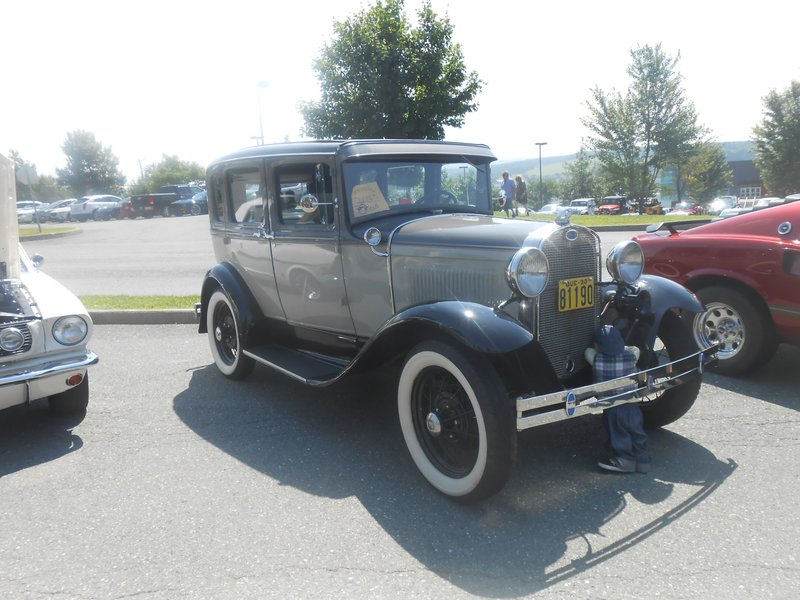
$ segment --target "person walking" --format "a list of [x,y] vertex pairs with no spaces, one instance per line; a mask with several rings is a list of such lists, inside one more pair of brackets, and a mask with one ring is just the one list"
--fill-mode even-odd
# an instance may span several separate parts
[[506,213],[506,216],[517,217],[517,212],[514,205],[516,194],[516,185],[514,180],[510,178],[508,171],[502,171],[502,180],[501,189],[505,195],[505,200],[504,209]]
[[517,214],[524,215],[528,215],[527,206],[527,191],[526,184],[521,175],[515,175],[515,182],[516,185],[515,192],[516,210]]

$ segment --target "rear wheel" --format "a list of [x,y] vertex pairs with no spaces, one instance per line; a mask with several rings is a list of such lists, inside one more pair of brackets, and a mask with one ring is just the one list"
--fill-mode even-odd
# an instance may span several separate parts
[[704,347],[719,343],[718,360],[712,368],[719,373],[727,375],[742,374],[761,366],[771,359],[777,348],[773,326],[768,316],[751,302],[745,295],[734,289],[722,286],[713,286],[697,290],[696,295],[705,304],[705,310],[696,316],[694,322],[694,335],[697,343]]
[[516,454],[515,406],[493,366],[484,358],[463,352],[449,345],[438,342],[425,342],[415,347],[408,355],[401,373],[398,388],[398,414],[406,445],[416,466],[429,483],[444,495],[461,502],[476,502],[497,493],[504,485],[510,473]]
[[[684,415],[693,405],[699,393],[702,378],[697,373],[682,384],[648,397],[650,401],[641,405],[645,427],[650,428],[660,427],[675,421]],[[698,347],[693,337],[688,323],[673,312],[667,312],[662,319],[648,368],[674,361],[684,356],[697,352]]]
[[63,392],[49,396],[48,401],[49,407],[52,412],[60,414],[83,412],[87,409],[89,397],[89,386],[88,373],[86,373],[80,384]]
[[255,364],[253,359],[242,354],[241,333],[241,327],[237,318],[233,303],[223,291],[217,289],[210,298],[207,309],[207,327],[211,352],[217,367],[228,378],[237,380],[246,378],[253,370]]

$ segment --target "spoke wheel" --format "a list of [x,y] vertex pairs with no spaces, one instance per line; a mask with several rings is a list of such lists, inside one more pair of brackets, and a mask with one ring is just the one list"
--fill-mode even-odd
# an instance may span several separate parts
[[[675,421],[684,415],[693,405],[699,393],[701,384],[701,376],[697,375],[689,378],[682,384],[664,391],[647,396],[648,402],[641,404],[645,427],[650,428],[660,427]],[[686,321],[673,312],[666,312],[663,318],[654,344],[650,362],[642,367],[649,368],[677,360],[684,356],[694,353],[698,348]]]
[[430,484],[445,495],[462,502],[474,502],[495,494],[502,488],[509,475],[516,453],[515,408],[493,366],[483,358],[464,353],[450,345],[438,342],[426,342],[415,347],[409,354],[402,370],[398,387],[398,414],[406,445],[417,467]]
[[412,415],[415,432],[427,456],[437,469],[451,477],[463,477],[473,469],[479,457],[479,442],[484,424],[479,422],[467,392],[461,386],[456,378],[448,370],[438,367],[428,367],[417,377],[412,392]]
[[252,372],[254,365],[254,360],[242,354],[240,326],[237,320],[233,305],[226,294],[219,289],[211,295],[207,310],[207,326],[210,346],[215,363],[220,371],[227,377],[234,379],[243,379]]

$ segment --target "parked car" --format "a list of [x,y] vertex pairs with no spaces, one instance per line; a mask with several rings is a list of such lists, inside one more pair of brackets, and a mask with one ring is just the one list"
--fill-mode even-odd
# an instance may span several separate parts
[[173,184],[171,185],[164,185],[159,188],[159,193],[172,193],[176,194],[178,200],[183,199],[190,199],[196,194],[204,191],[202,187],[190,184]]
[[628,201],[628,197],[621,195],[612,196],[605,196],[600,202],[597,211],[598,214],[611,215],[624,214],[629,212]]
[[800,201],[749,212],[741,215],[715,221],[683,231],[674,224],[664,224],[634,238],[641,246],[645,256],[645,272],[671,279],[693,291],[706,306],[693,322],[694,335],[699,345],[719,344],[718,362],[714,368],[725,374],[734,375],[747,373],[766,363],[773,355],[779,342],[800,343],[800,205]]
[[103,221],[128,218],[132,219],[136,216],[131,207],[131,198],[121,198],[115,205],[102,207],[95,211],[93,218],[99,221]]
[[71,220],[71,205],[77,201],[76,197],[57,201],[50,204],[43,210],[43,220],[51,222],[66,222]]
[[721,212],[726,209],[733,208],[739,199],[735,196],[717,196],[706,206],[706,212],[711,215],[720,215]]
[[[443,495],[468,503],[499,492],[511,473],[518,432],[630,401],[641,402],[646,424],[654,428],[675,421],[691,407],[700,389],[702,366],[714,356],[696,344],[688,322],[675,312],[700,312],[703,306],[685,288],[660,277],[640,276],[644,258],[636,242],[624,241],[611,252],[606,265],[614,280],[601,282],[600,238],[591,229],[569,223],[568,212],[558,223],[493,216],[491,163],[496,158],[486,145],[422,140],[352,140],[261,145],[235,152],[208,165],[207,183],[211,239],[217,262],[204,278],[196,312],[218,370],[233,381],[247,377],[257,363],[313,387],[333,385],[354,374],[394,365],[386,374],[397,374],[397,407],[402,434],[412,459],[424,478]],[[601,323],[614,323],[641,353],[637,373],[609,382],[595,382],[584,353]]]
[[96,219],[96,212],[102,208],[110,208],[115,206],[120,202],[121,198],[113,195],[92,195],[79,198],[77,202],[73,203],[71,207],[71,215],[74,220],[84,222],[91,218]]
[[561,205],[557,203],[550,203],[542,206],[539,210],[535,211],[537,215],[538,214],[556,214],[557,210]]
[[594,198],[579,198],[571,201],[569,205],[571,215],[591,215],[596,213],[596,203]]
[[22,224],[35,222],[38,213],[40,223],[43,219],[44,211],[47,206],[46,203],[38,201],[20,201],[16,203],[16,211],[17,223]]
[[670,215],[702,215],[706,209],[700,204],[693,201],[682,201],[672,205],[667,214]]
[[11,190],[12,194],[0,194],[0,410],[46,398],[54,412],[83,412],[88,405],[89,393],[88,367],[98,361],[97,356],[86,347],[92,335],[93,322],[80,300],[63,286],[39,270],[42,259],[35,254],[32,261],[19,243],[18,225],[13,219],[13,163],[0,154],[0,190]]
[[207,191],[200,191],[190,198],[186,198],[174,201],[170,205],[170,213],[175,216],[208,214]]
[[651,215],[663,215],[665,212],[662,204],[658,198],[647,198],[642,201],[642,206],[644,214]]

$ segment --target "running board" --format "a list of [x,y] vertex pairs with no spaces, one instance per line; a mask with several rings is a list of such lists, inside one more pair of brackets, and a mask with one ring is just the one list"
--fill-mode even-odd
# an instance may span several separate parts
[[296,380],[309,385],[323,385],[332,381],[342,374],[350,363],[329,358],[289,348],[278,344],[270,343],[243,350],[243,354],[253,359],[257,362],[280,372]]

